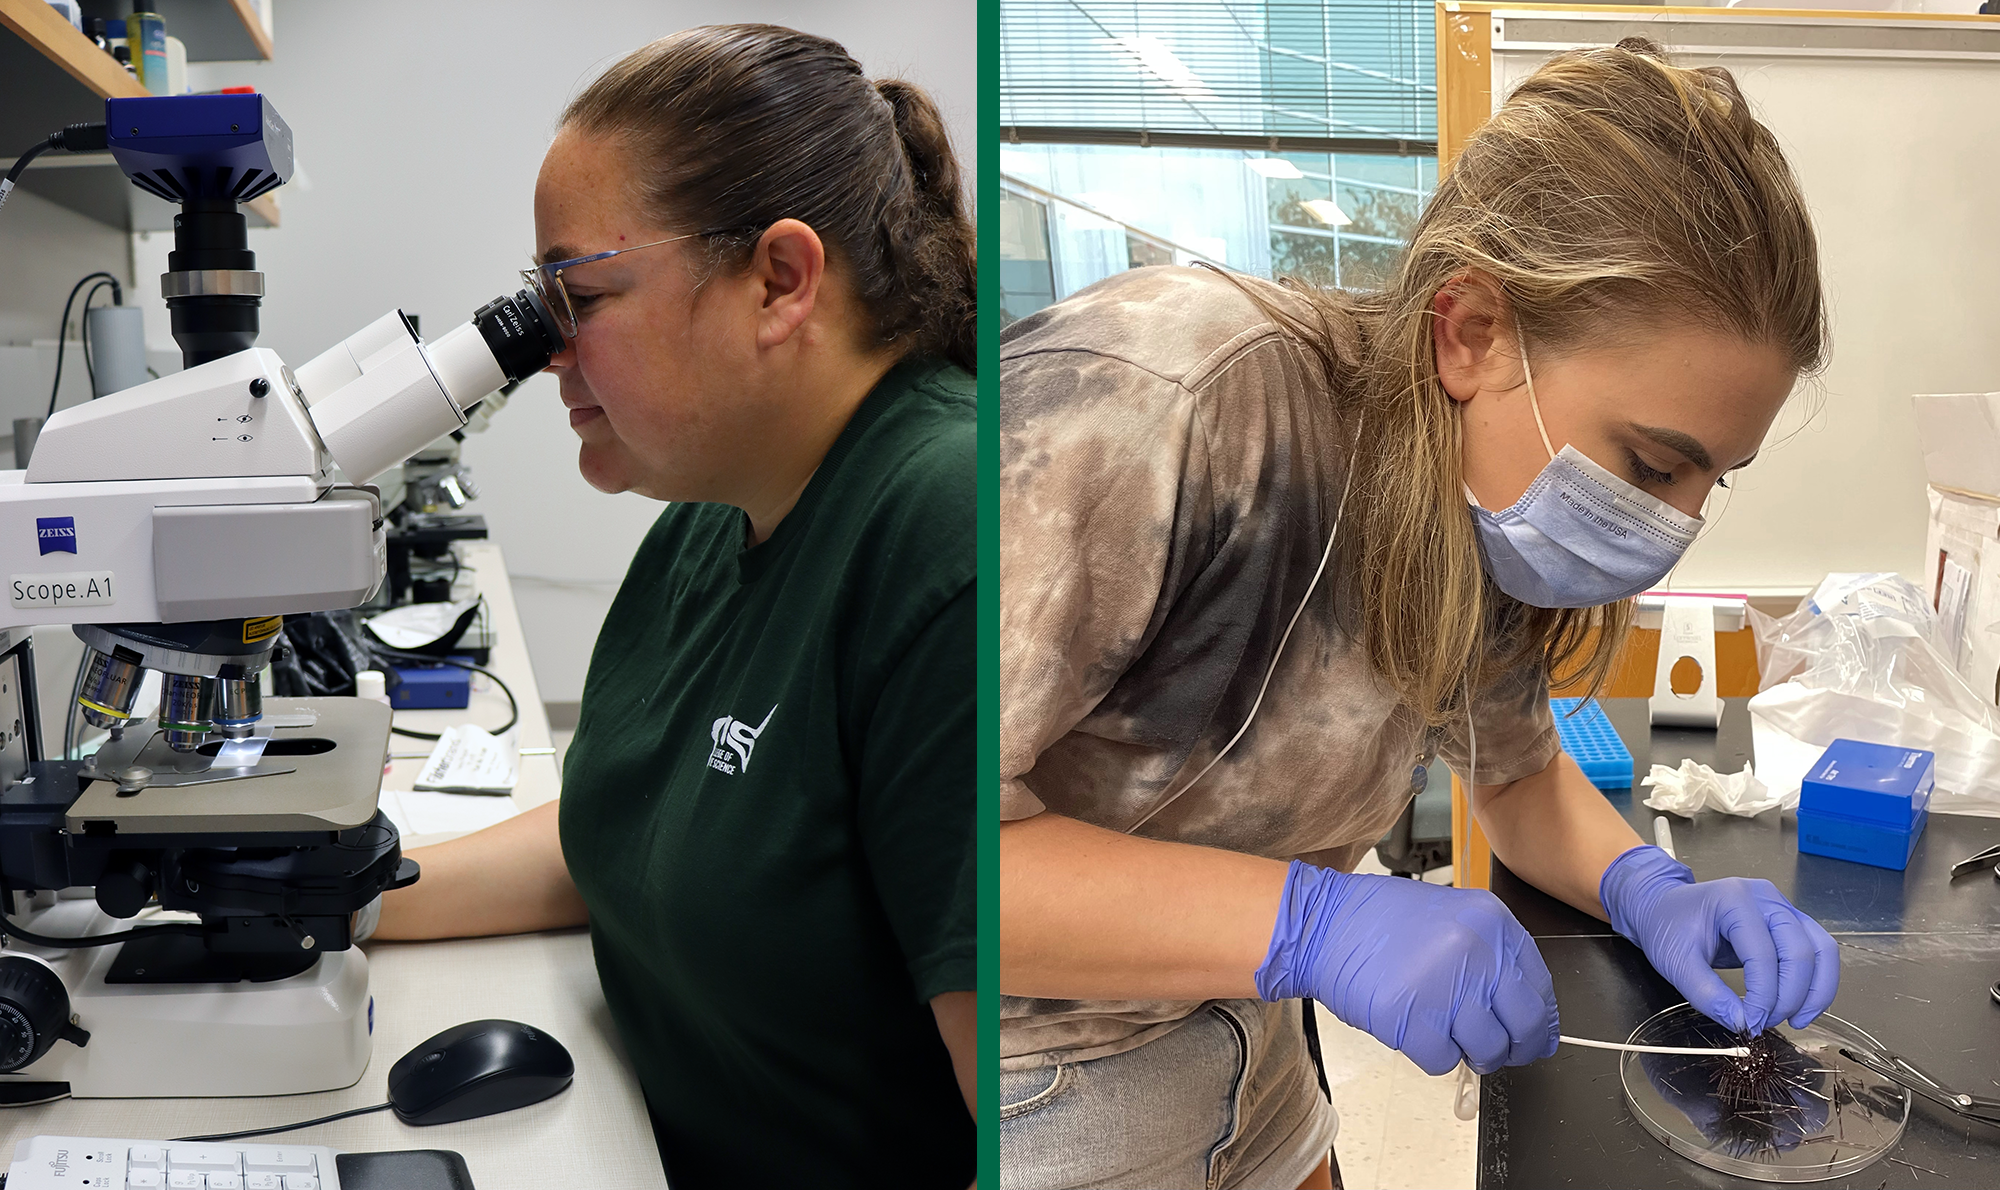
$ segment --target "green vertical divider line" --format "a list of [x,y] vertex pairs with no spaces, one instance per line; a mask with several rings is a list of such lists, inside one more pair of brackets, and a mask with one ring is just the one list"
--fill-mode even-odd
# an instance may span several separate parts
[[979,0],[977,148],[978,343],[979,613],[978,853],[979,861],[978,1093],[979,1185],[995,1190],[1000,1186],[998,1117],[999,919],[998,777],[999,759],[999,344],[1000,309],[999,262],[999,0]]

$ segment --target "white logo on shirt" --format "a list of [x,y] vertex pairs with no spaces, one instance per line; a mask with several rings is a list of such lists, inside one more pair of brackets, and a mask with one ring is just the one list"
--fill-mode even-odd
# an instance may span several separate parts
[[757,740],[775,713],[775,703],[762,722],[753,728],[746,723],[726,715],[715,720],[711,728],[712,751],[708,761],[709,767],[734,776],[739,770],[746,771]]

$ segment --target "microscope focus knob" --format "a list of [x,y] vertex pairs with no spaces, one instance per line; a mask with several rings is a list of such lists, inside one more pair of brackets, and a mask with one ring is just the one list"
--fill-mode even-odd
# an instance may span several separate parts
[[112,918],[127,919],[138,914],[151,901],[155,891],[153,872],[142,862],[135,860],[128,863],[108,867],[99,877],[95,886],[95,898],[100,908]]
[[0,1073],[16,1071],[36,1061],[48,1051],[59,1037],[69,1036],[79,1044],[89,1036],[69,1024],[70,1000],[60,977],[47,964],[26,955],[0,955]]

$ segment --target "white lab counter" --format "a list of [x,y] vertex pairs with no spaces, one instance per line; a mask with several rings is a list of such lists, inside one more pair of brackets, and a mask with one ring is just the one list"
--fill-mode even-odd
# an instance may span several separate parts
[[[475,590],[485,598],[496,639],[488,665],[512,690],[521,708],[516,740],[521,750],[550,748],[550,731],[526,646],[499,544],[479,539],[455,543],[464,572],[471,575]],[[507,720],[507,697],[481,675],[473,675],[474,689],[466,710],[399,711],[395,716],[396,726],[434,733],[465,721],[492,730]],[[512,799],[517,809],[524,811],[557,798],[561,788],[556,758],[548,755],[521,756],[519,775]],[[382,784],[385,789],[410,790],[424,762],[415,754],[428,755],[429,742],[392,735],[389,752],[399,757]],[[404,840],[405,849],[441,841],[450,835],[433,835]]]
[[[344,1090],[297,1096],[237,1099],[69,1100],[33,1107],[0,1109],[0,1168],[11,1159],[15,1141],[38,1134],[167,1139],[313,1118],[386,1100],[386,1071],[405,1052],[439,1031],[466,1021],[492,1017],[522,1020],[552,1034],[570,1050],[578,1070],[573,1087],[554,1098],[513,1112],[432,1127],[409,1127],[385,1111],[245,1144],[298,1143],[355,1151],[430,1148],[455,1150],[464,1156],[478,1190],[526,1190],[569,1185],[644,1190],[667,1185],[635,1076],[619,1044],[598,981],[585,930],[439,943],[367,943],[375,1017],[373,1056],[359,1083]],[[473,540],[458,547],[488,605],[496,636],[490,667],[507,681],[520,704],[519,744],[524,748],[548,748],[549,731],[498,544]],[[467,720],[490,728],[506,720],[506,699],[497,689],[475,690],[467,711],[398,712],[397,725],[429,732]],[[557,797],[561,785],[551,756],[524,756],[513,801],[524,810]],[[383,787],[408,790],[421,761],[397,760]],[[421,742],[392,736],[391,752],[421,752]],[[423,836],[404,840],[406,849],[449,837]]]

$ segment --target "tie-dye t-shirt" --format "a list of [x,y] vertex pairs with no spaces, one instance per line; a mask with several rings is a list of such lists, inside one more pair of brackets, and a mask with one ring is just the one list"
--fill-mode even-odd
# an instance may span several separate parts
[[[1299,617],[1248,732],[1198,784],[1161,806],[1208,765],[1243,723],[1324,552],[1341,495],[1346,442],[1323,371],[1229,279],[1208,270],[1149,266],[1108,279],[1008,327],[1001,342],[1001,801],[1004,820],[1050,811],[1115,830],[1349,870],[1401,815],[1418,774],[1440,754],[1463,774],[1466,725],[1431,729],[1388,688],[1334,615],[1339,551]],[[1171,1030],[1201,1003],[1002,998],[1002,1068],[1018,1069],[1121,1053]],[[1542,770],[1559,751],[1542,666],[1525,667],[1475,698],[1480,784],[1505,783]],[[1344,359],[1364,350],[1365,328],[1347,325]],[[1265,284],[1270,299],[1303,310],[1297,298]]]

